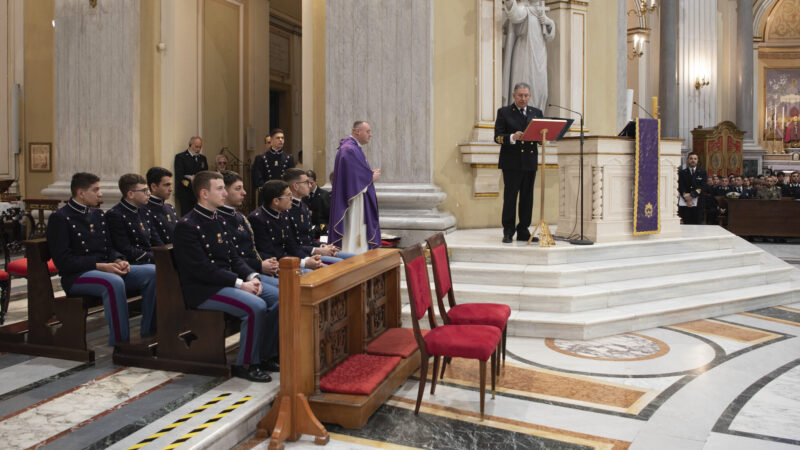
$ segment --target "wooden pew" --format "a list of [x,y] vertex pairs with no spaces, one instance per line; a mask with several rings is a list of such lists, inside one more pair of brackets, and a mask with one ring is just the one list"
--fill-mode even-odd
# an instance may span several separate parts
[[800,237],[800,201],[790,200],[727,199],[728,214],[727,227],[728,231],[740,236],[791,237]]
[[[86,339],[86,320],[89,315],[103,312],[102,300],[98,297],[55,297],[47,265],[49,250],[45,239],[25,240],[26,256],[28,260],[28,320],[0,327],[0,351],[27,354],[79,361],[94,361],[94,351],[87,348]],[[129,305],[140,300],[141,296],[129,296],[128,301]]]
[[401,361],[387,377],[368,395],[356,395],[328,393],[320,391],[320,378],[350,355],[365,353],[367,345],[388,329],[400,327],[400,272],[401,260],[397,249],[376,249],[300,276],[296,258],[281,259],[280,285],[281,325],[280,332],[281,392],[269,414],[259,423],[259,436],[272,435],[275,446],[284,440],[296,440],[301,433],[318,435],[319,444],[327,440],[327,435],[317,420],[341,425],[350,428],[361,428],[376,409],[388,399],[420,365],[420,354],[418,349]]
[[230,369],[226,357],[225,339],[226,337],[224,312],[190,309],[186,307],[172,253],[172,245],[153,248],[156,266],[157,342],[155,353],[128,351],[123,353],[117,352],[114,356],[114,362],[121,365],[137,366],[159,370],[166,370],[217,376],[230,376]]

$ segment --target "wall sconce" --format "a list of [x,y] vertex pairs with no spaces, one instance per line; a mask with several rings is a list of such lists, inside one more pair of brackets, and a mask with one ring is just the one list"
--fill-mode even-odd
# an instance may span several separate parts
[[640,0],[639,3],[639,9],[644,13],[650,13],[654,12],[657,8],[656,1],[654,0]]
[[698,90],[705,86],[709,86],[710,82],[706,77],[707,76],[703,76],[701,77],[696,77],[695,87],[697,91]]
[[644,38],[638,34],[634,34],[633,36],[632,49],[631,53],[628,57],[629,61],[630,60],[641,57],[643,54],[643,50]]

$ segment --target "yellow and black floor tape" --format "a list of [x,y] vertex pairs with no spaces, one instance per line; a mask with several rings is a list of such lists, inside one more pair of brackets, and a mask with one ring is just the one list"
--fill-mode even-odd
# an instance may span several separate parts
[[[128,450],[135,450],[140,449],[145,446],[161,437],[203,411],[231,395],[231,393],[223,393],[195,409],[164,428],[142,440],[136,444],[128,448]],[[244,397],[248,400],[253,397]],[[234,407],[225,410],[231,409],[232,410],[239,406]],[[236,404],[243,403],[241,400]],[[175,447],[167,447],[171,449]],[[221,415],[224,416],[227,412]],[[216,419],[215,422],[220,419]]]
[[196,427],[188,433],[182,436],[166,446],[163,450],[170,450],[176,448],[215,423],[254,397],[250,396],[245,396],[234,404],[228,407],[202,424]]

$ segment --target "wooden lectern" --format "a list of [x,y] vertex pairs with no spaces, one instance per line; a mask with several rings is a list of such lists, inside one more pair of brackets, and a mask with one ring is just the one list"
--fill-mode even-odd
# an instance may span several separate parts
[[[537,141],[541,143],[541,158],[544,168],[544,164],[546,152],[546,141],[556,141],[561,139],[568,129],[573,120],[565,119],[546,118],[544,119],[532,119],[529,123],[520,140],[523,141]],[[542,170],[540,189],[540,219],[526,244],[530,245],[531,241],[538,231],[539,235],[539,247],[549,247],[555,245],[553,237],[544,219],[545,187],[545,170]]]

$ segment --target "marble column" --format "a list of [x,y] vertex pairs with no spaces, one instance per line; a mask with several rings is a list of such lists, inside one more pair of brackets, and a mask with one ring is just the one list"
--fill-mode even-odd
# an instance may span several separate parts
[[340,139],[348,136],[355,120],[369,121],[373,131],[372,141],[364,149],[371,166],[382,170],[382,177],[376,185],[382,231],[402,237],[401,245],[411,245],[439,231],[455,230],[455,217],[436,208],[447,196],[433,182],[433,110],[433,5],[432,0],[328,0],[326,8],[326,166],[332,171]]
[[617,70],[618,74],[617,81],[617,129],[622,129],[630,118],[627,114],[627,103],[626,99],[627,93],[627,67],[628,63],[627,36],[627,0],[617,0]]
[[120,196],[117,186],[119,175],[130,172],[139,172],[139,66],[140,44],[140,6],[137,0],[99,1],[94,8],[86,0],[55,0],[55,118],[55,142],[53,151],[56,181],[41,192],[44,196],[64,200],[70,197],[69,186],[72,174],[80,171],[94,173],[101,177],[105,207],[113,206]]
[[745,133],[744,138],[750,141],[753,137],[753,103],[754,99],[753,66],[753,0],[737,0],[737,69],[736,90],[737,94],[736,109],[736,117],[737,127]]
[[677,67],[677,47],[678,25],[677,0],[662,0],[660,7],[660,58],[659,81],[659,101],[662,137],[678,137],[678,123],[679,119],[678,102]]

